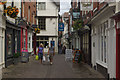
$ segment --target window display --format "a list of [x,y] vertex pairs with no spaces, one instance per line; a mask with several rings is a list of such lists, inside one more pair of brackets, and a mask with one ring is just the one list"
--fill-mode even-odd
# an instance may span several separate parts
[[7,52],[8,56],[11,55],[12,55],[12,34],[7,34]]

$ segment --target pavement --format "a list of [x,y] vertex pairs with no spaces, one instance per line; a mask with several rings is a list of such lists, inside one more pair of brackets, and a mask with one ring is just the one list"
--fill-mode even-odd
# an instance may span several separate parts
[[27,63],[21,63],[21,62],[16,65],[11,65],[8,67],[2,70],[3,71],[2,74],[3,74],[2,77],[5,78],[104,78],[100,73],[93,69],[88,65],[84,63],[82,63],[82,62],[78,64],[79,63],[72,63],[72,61],[65,61],[65,57],[64,54],[58,54],[54,56],[53,64],[51,66],[49,62],[43,62],[43,65],[42,63],[41,65],[39,60],[35,60],[35,57],[33,56],[30,57],[30,61]]

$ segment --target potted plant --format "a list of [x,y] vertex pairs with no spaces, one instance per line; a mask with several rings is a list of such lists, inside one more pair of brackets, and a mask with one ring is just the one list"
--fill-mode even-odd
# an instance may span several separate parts
[[19,62],[19,59],[20,53],[16,52],[18,53],[14,53],[13,56],[14,59],[13,64],[15,64]]

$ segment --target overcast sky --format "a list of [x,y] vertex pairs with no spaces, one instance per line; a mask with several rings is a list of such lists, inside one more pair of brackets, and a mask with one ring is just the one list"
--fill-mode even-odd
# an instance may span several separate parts
[[71,6],[71,0],[60,0],[60,15],[64,13],[64,12],[68,12]]

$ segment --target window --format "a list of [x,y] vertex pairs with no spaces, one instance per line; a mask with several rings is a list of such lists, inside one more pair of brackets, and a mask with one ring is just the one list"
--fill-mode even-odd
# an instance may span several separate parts
[[28,21],[30,21],[30,7],[29,5],[28,14]]
[[24,12],[25,2],[23,2],[23,18],[24,16]]
[[41,43],[42,43],[44,47],[44,48],[49,47],[49,37],[37,36],[37,46],[38,48]]
[[12,55],[12,34],[7,34],[7,55],[10,56]]
[[30,47],[31,37],[29,37],[28,46],[30,50]]
[[15,36],[15,53],[17,53],[17,41],[18,43],[17,38],[17,33]]
[[100,33],[98,34],[99,36],[100,41],[99,39],[100,46],[99,44],[98,46],[100,50],[99,49],[100,53],[98,55],[98,59],[104,63],[107,63],[107,39],[106,30],[108,27],[108,21],[107,21],[103,23],[99,26],[101,28],[97,28],[101,30],[99,31]]
[[33,15],[33,25],[35,22],[35,17],[34,19],[35,15]]
[[46,19],[45,18],[42,18],[38,19],[38,25],[41,30],[45,30],[46,28]]
[[23,30],[23,50],[26,50],[26,30]]
[[45,10],[46,8],[46,3],[44,2],[39,2],[38,5],[38,10]]

